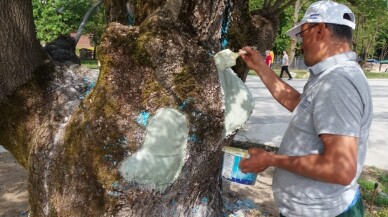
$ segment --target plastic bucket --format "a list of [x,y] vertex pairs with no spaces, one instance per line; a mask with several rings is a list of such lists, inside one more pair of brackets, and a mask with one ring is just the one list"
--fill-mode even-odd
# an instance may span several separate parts
[[226,146],[223,149],[224,153],[222,171],[222,176],[223,178],[236,183],[248,185],[254,185],[256,181],[257,175],[258,174],[250,173],[242,173],[238,165],[239,165],[240,160],[244,158],[249,158],[249,155],[247,150],[232,147]]

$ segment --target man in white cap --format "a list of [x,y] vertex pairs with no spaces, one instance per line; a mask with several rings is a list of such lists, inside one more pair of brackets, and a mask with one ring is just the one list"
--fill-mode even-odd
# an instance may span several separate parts
[[259,173],[271,166],[275,167],[273,179],[273,189],[275,200],[280,212],[280,216],[292,217],[297,216],[319,217],[348,216],[356,217],[363,216],[364,208],[357,180],[362,170],[366,155],[367,144],[372,115],[372,103],[369,85],[362,70],[356,62],[356,54],[351,51],[352,31],[355,27],[355,17],[351,10],[344,5],[329,1],[319,1],[312,4],[307,10],[301,22],[286,33],[293,38],[301,40],[301,45],[306,65],[309,66],[310,75],[302,94],[282,80],[267,66],[259,53],[249,47],[242,48],[248,52],[243,58],[247,65],[256,72],[276,100],[293,114],[277,153],[273,154],[257,148],[249,148],[250,158],[241,161],[240,166],[243,172],[250,172]]

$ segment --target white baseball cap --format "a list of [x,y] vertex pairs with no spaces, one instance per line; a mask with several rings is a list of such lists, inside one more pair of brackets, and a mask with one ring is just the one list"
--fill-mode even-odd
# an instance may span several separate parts
[[[327,23],[343,25],[351,27],[354,31],[355,27],[355,17],[352,11],[346,6],[342,4],[339,4],[335,2],[325,0],[327,1],[319,1],[314,3],[309,6],[303,17],[301,21],[293,27],[293,28],[286,32],[287,35],[296,40],[296,34],[301,31],[301,26],[306,23]],[[350,19],[351,20],[345,19],[345,16]]]

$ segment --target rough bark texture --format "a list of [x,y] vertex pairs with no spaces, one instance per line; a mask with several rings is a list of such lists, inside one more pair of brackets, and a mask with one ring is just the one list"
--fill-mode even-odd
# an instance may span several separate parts
[[[222,211],[220,174],[222,158],[221,147],[226,142],[221,139],[223,124],[222,98],[216,69],[212,56],[200,46],[196,38],[182,32],[180,26],[175,24],[170,12],[162,10],[149,17],[140,27],[129,27],[114,23],[108,26],[99,52],[102,68],[97,85],[85,99],[80,100],[84,90],[82,86],[84,74],[80,72],[72,73],[58,67],[54,77],[43,82],[34,79],[15,93],[10,100],[2,105],[1,143],[7,148],[16,147],[24,149],[14,151],[20,162],[29,169],[31,215],[36,216],[99,216],[105,214],[119,216],[220,216]],[[128,183],[117,173],[118,162],[137,151],[144,141],[145,129],[134,121],[141,111],[147,111],[154,114],[158,108],[168,107],[177,109],[188,99],[192,99],[181,111],[188,117],[190,133],[195,132],[197,140],[188,142],[188,155],[181,173],[172,185],[164,192],[141,188],[134,183]]]
[[126,25],[128,22],[128,14],[126,9],[126,5],[128,1],[129,0],[104,0],[105,12],[105,18],[107,23],[113,22],[117,22]]
[[30,79],[34,70],[41,64],[42,58],[42,54],[40,45],[36,37],[35,29],[33,24],[32,9],[32,5],[31,1],[16,0],[14,1],[0,1],[0,24],[1,28],[0,35],[0,46],[2,50],[0,53],[0,62],[1,66],[0,71],[0,102],[3,101],[4,97],[10,94],[19,86],[23,84]]
[[[57,66],[55,72],[49,63],[35,70],[29,82],[22,86],[0,106],[0,144],[6,147],[29,172],[29,185],[31,216],[222,216],[221,179],[222,146],[230,142],[231,138],[222,140],[223,122],[222,95],[213,55],[221,49],[220,41],[222,20],[226,8],[232,6],[232,1],[189,1],[171,0],[165,5],[166,1],[136,1],[138,26],[126,26],[112,22],[107,28],[98,52],[101,63],[100,74],[93,90],[89,93],[93,84],[87,82],[89,74],[77,66]],[[185,115],[188,121],[189,135],[195,135],[195,139],[187,140],[187,152],[181,173],[165,191],[156,190],[151,186],[145,187],[124,179],[118,171],[120,162],[137,152],[143,145],[146,129],[135,120],[144,110],[153,115],[159,109],[165,107],[176,109]],[[246,2],[236,2],[230,34],[231,45],[236,49],[246,44],[258,46],[260,50],[273,42],[276,22],[256,15],[248,17]],[[110,10],[111,20],[123,21],[121,5],[127,1],[109,1],[118,10],[117,14]],[[1,76],[12,76],[3,72]]]
[[[249,12],[248,1],[240,1],[232,0],[232,13],[231,20],[228,33],[229,42],[229,46],[231,49],[236,51],[242,47],[247,46],[253,46],[257,48],[262,53],[266,50],[272,47],[275,38],[279,23],[278,18],[275,14],[270,15],[263,10],[258,10]],[[245,82],[248,70],[248,69],[241,59],[238,59],[235,67],[233,67],[236,74]]]
[[[55,193],[58,197],[54,207],[62,206],[61,210],[69,210],[69,214],[87,216],[105,213],[117,216],[219,216],[221,211],[220,190],[220,167],[211,165],[221,165],[221,147],[222,117],[220,87],[212,58],[200,47],[190,42],[190,38],[181,35],[179,29],[171,21],[169,14],[161,12],[152,16],[140,27],[128,27],[113,23],[108,27],[99,51],[102,68],[98,84],[91,94],[86,98],[78,111],[72,118],[64,138],[66,149],[60,156],[64,156],[61,174],[52,175],[56,178],[49,183],[57,182],[66,189],[66,195],[61,192]],[[195,100],[183,110],[189,120],[189,129],[197,129],[198,142],[189,142],[187,159],[181,174],[168,190],[160,192],[149,189],[143,189],[125,181],[117,172],[117,166],[108,156],[119,162],[136,151],[144,142],[145,129],[134,121],[141,111],[155,113],[157,109],[165,107],[178,108],[188,97]],[[207,207],[202,214],[195,211],[201,206]],[[124,139],[128,142],[124,146],[118,143]],[[79,200],[69,200],[74,195],[78,195]],[[207,204],[202,204],[202,198],[207,198]],[[67,174],[78,174],[73,177]],[[96,180],[95,184],[89,181]],[[90,211],[83,208],[89,207]]]
[[[166,1],[167,0],[149,0],[145,1],[139,0],[131,0],[127,2],[129,2],[134,5],[135,20],[135,24],[138,25],[142,23],[147,17],[153,13],[158,9],[160,9],[165,5]],[[173,0],[174,2],[177,0]]]

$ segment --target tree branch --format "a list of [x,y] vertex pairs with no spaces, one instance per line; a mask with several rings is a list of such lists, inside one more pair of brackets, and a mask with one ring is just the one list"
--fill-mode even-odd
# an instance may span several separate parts
[[[278,6],[280,7],[275,8],[274,12],[276,15],[280,15],[286,8],[290,6],[296,2],[296,0],[289,0],[282,6]],[[278,0],[281,1],[283,0]]]
[[83,30],[85,26],[87,21],[93,12],[103,1],[104,0],[100,0],[92,6],[85,15],[83,20],[79,28],[78,29],[76,36],[74,37],[76,44],[77,44],[81,36],[82,30]]
[[263,5],[263,9],[270,7],[269,6],[269,0],[264,0]]
[[280,7],[281,4],[284,3],[285,0],[276,0],[275,2],[271,7],[271,9],[275,9],[279,7]]

